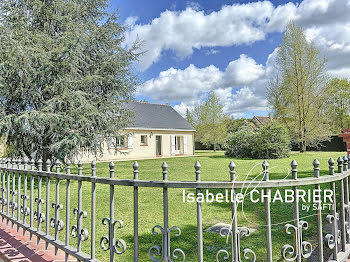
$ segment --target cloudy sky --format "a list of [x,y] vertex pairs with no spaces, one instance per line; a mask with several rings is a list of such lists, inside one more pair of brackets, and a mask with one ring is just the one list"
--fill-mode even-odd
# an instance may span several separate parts
[[343,77],[350,77],[350,0],[306,0],[299,2],[291,2],[282,0],[272,1],[204,0],[193,1],[179,0],[111,0],[111,10],[119,10],[121,21],[129,26],[124,45],[128,47],[138,38],[144,41],[145,54],[136,66],[143,84],[139,87],[136,95],[136,99],[160,103],[169,103],[178,111],[183,114],[187,108],[191,108],[206,97],[210,91],[214,91],[221,99],[226,113],[237,118],[269,114],[265,98],[267,80],[274,72],[273,62],[276,51],[288,21],[294,20],[304,28],[308,40],[313,41],[328,60],[327,71],[334,76]]

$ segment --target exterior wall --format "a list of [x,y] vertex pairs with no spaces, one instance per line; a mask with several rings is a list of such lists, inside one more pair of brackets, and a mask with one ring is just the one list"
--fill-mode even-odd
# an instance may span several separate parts
[[[187,153],[182,155],[194,155],[194,131],[182,131],[160,130],[124,130],[121,134],[129,135],[133,137],[132,149],[129,142],[129,147],[121,148],[109,148],[109,143],[104,143],[103,148],[103,154],[101,155],[99,154],[96,156],[88,150],[83,150],[76,156],[75,161],[80,160],[83,162],[89,162],[93,160],[98,161],[126,160],[139,159],[153,158],[160,157],[173,157],[178,155],[171,153],[171,136],[180,136],[187,137]],[[162,156],[156,156],[156,136],[162,136]],[[147,135],[147,145],[141,145],[141,135]],[[126,139],[126,146],[128,146],[128,139]],[[183,148],[183,145],[180,146]]]

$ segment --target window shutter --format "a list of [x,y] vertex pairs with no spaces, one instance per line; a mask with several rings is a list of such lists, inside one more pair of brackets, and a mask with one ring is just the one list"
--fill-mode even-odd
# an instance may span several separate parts
[[171,150],[171,154],[175,154],[175,135],[171,135],[171,144],[170,142]]
[[128,136],[128,148],[133,148],[133,136],[134,135],[130,134]]
[[183,136],[183,142],[184,146],[183,144],[184,148],[184,154],[187,154],[188,153],[187,142],[187,136]]

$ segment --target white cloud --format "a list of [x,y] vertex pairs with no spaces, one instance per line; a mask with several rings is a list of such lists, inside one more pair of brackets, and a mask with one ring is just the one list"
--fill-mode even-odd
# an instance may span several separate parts
[[264,39],[268,33],[277,32],[283,32],[288,21],[294,20],[304,27],[311,41],[312,39],[327,58],[330,71],[346,71],[350,66],[350,0],[304,0],[299,4],[289,3],[275,6],[269,1],[257,2],[242,4],[225,5],[218,11],[207,14],[192,2],[187,2],[188,6],[186,10],[180,11],[166,11],[162,13],[148,24],[136,24],[137,20],[133,17],[127,20],[132,29],[127,34],[125,44],[129,47],[138,37],[146,42],[144,47],[147,52],[140,61],[140,70],[145,70],[160,59],[164,51],[172,50],[179,59],[192,55],[194,49],[199,49],[204,47],[213,48],[221,46],[228,46],[250,44]]
[[131,46],[134,41],[139,38],[145,41],[145,50],[147,50],[140,63],[140,69],[145,70],[155,62],[159,60],[164,50],[173,50],[178,57],[183,58],[192,54],[194,48],[199,49],[203,47],[228,46],[244,44],[249,44],[265,38],[264,28],[274,9],[272,3],[268,1],[245,4],[236,4],[229,6],[223,6],[220,11],[207,14],[203,11],[198,11],[189,6],[186,10],[180,11],[164,11],[149,24],[139,24],[132,26],[130,31],[127,33],[125,42],[126,46]]
[[263,65],[258,65],[253,58],[248,57],[244,54],[242,54],[239,59],[230,62],[226,69],[225,74],[224,80],[226,86],[240,86],[249,85],[253,82],[260,78],[264,73],[264,69]]
[[192,65],[183,70],[171,68],[160,73],[158,77],[149,80],[139,87],[138,92],[149,97],[154,100],[165,102],[163,101],[181,102],[173,108],[182,114],[185,114],[187,108],[191,109],[205,97],[210,91],[214,91],[224,104],[224,111],[229,114],[240,115],[245,111],[250,110],[266,110],[264,94],[265,86],[255,85],[264,81],[267,69],[262,65],[258,65],[255,60],[243,54],[236,60],[230,62],[225,71],[221,71],[216,67],[212,65],[204,68],[198,68]]
[[155,100],[164,101],[189,101],[198,96],[200,93],[207,92],[216,87],[221,81],[223,74],[219,69],[212,65],[204,68],[198,68],[192,65],[183,70],[171,68],[165,71],[160,72],[159,77],[151,79],[145,82],[138,90],[138,92],[150,97]]
[[[304,0],[299,4],[289,3],[275,7],[270,1],[224,6],[217,12],[206,13],[196,8],[189,7],[183,11],[166,11],[162,13],[148,24],[137,24],[135,19],[129,20],[134,23],[127,35],[126,44],[132,43],[138,36],[146,41],[145,48],[149,50],[141,62],[140,66],[143,71],[160,59],[163,52],[170,49],[180,59],[191,55],[195,49],[205,48],[202,52],[207,55],[212,54],[216,47],[249,44],[265,39],[267,34],[275,32],[283,32],[288,21],[293,19],[304,28],[308,40],[313,41],[327,59],[327,70],[331,75],[341,77],[350,77],[350,0]],[[266,104],[265,95],[268,77],[275,72],[273,61],[276,55],[276,50],[269,56],[265,65],[257,64],[254,59],[243,54],[237,60],[231,61],[223,72],[213,65],[202,68],[192,65],[182,70],[171,68],[160,73],[159,76],[146,82],[139,92],[150,97],[156,101],[182,102],[174,108],[183,114],[187,107],[191,108],[210,91],[214,91],[223,101],[225,112],[238,117],[250,110],[266,110]]]

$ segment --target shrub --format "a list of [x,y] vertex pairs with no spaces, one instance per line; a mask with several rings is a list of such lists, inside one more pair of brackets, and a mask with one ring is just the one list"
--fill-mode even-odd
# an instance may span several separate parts
[[251,127],[243,126],[238,130],[238,131],[230,133],[226,139],[225,146],[226,151],[225,154],[231,157],[246,158],[253,158],[252,154],[251,145],[252,145],[256,135],[256,133]]
[[283,158],[289,156],[290,148],[290,137],[288,131],[285,126],[275,121],[266,124],[256,131],[249,127],[243,127],[236,132],[229,134],[226,140],[226,155],[231,157],[264,159],[271,158]]

